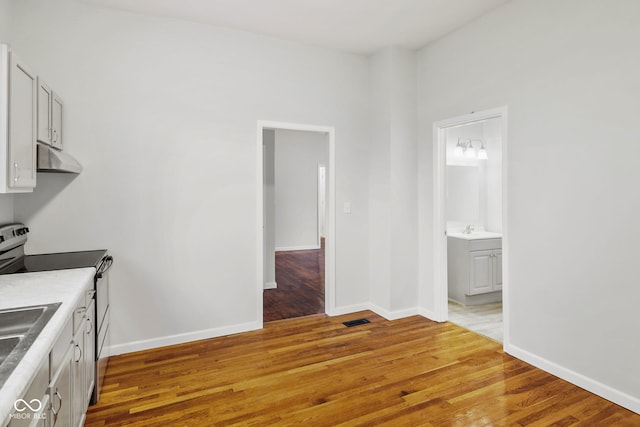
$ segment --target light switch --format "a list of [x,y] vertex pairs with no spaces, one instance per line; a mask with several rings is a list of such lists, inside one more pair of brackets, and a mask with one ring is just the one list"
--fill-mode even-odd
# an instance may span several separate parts
[[351,203],[349,202],[344,202],[344,213],[346,214],[350,214],[351,212]]

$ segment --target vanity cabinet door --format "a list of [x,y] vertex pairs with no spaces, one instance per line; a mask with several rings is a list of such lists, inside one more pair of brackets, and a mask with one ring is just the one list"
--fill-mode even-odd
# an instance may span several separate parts
[[494,259],[492,250],[485,250],[483,251],[477,251],[469,252],[469,266],[470,272],[469,291],[469,295],[473,295],[491,292],[493,289],[493,267]]
[[494,250],[493,253],[494,262],[493,269],[493,290],[498,291],[502,290],[502,250]]

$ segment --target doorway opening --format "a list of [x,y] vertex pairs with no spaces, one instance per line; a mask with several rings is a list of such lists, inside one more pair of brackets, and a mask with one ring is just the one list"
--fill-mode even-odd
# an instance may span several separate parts
[[443,320],[447,320],[506,344],[507,335],[506,315],[508,308],[505,261],[507,257],[506,224],[506,138],[507,108],[503,107],[445,120],[434,124],[435,221],[435,281],[436,315]]
[[263,207],[259,214],[258,277],[258,318],[263,322],[320,313],[329,313],[333,312],[334,278],[334,187],[334,130],[330,127],[259,121],[258,126],[259,176],[259,206]]

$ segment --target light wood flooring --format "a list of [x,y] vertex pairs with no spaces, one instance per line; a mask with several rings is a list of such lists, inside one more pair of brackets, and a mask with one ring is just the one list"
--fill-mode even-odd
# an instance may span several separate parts
[[499,342],[503,342],[504,332],[502,302],[471,306],[464,306],[456,302],[449,301],[448,305],[449,313],[449,321],[470,330],[493,339]]
[[[112,357],[100,402],[89,409],[85,426],[263,426],[268,425],[289,426],[570,426],[640,426],[640,416],[503,353],[499,343],[450,323],[436,323],[419,316],[389,322],[369,311],[334,317],[318,315],[267,323],[262,330]],[[371,323],[347,329],[341,322],[365,316]]]

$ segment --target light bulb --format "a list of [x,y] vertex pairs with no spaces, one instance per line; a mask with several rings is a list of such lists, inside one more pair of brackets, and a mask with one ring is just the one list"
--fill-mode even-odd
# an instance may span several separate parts
[[479,160],[480,159],[484,160],[488,159],[488,157],[486,149],[483,146],[478,152],[477,156]]
[[457,145],[454,149],[454,156],[458,157],[462,157],[464,153],[464,151],[461,145]]

